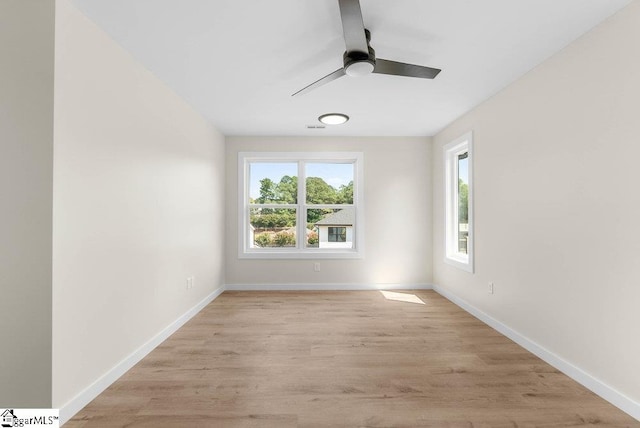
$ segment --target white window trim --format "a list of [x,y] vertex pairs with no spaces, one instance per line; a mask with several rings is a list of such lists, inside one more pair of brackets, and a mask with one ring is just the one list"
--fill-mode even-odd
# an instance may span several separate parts
[[[364,258],[364,196],[363,181],[364,155],[360,152],[238,152],[238,257],[242,259],[359,259]],[[254,162],[298,162],[298,177],[302,177],[304,166],[306,161],[315,162],[340,163],[354,163],[354,192],[355,224],[353,232],[354,236],[354,248],[350,249],[329,248],[325,249],[313,248],[305,248],[303,241],[298,239],[296,248],[251,249],[249,241],[249,163]],[[274,208],[297,208],[296,236],[304,236],[306,225],[306,209],[315,207],[304,203],[305,188],[306,184],[303,180],[298,180],[298,201],[304,201],[295,205],[269,205]],[[323,205],[322,208],[341,208],[341,205]]]
[[[471,131],[444,146],[445,200],[445,240],[444,244],[445,254],[444,261],[448,264],[471,273],[474,273],[474,256],[473,183],[473,134]],[[460,153],[468,150],[468,173],[469,177],[468,190],[468,255],[458,252],[458,235],[457,231],[458,223],[458,164],[457,157]]]

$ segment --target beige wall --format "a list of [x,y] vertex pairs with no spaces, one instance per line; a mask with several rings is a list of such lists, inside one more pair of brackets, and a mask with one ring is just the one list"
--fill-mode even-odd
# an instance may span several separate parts
[[[434,138],[434,282],[579,368],[640,403],[640,373],[638,369],[640,312],[640,227],[640,197],[637,189],[640,152],[638,137],[640,86],[640,59],[637,43],[640,38],[640,2],[635,2],[497,95],[451,125]],[[470,130],[474,130],[475,248],[476,273],[472,275],[443,263],[444,219],[442,145]],[[488,281],[495,281],[495,295],[487,294]]]
[[45,1],[1,0],[0,8],[0,303],[0,407],[49,407],[51,403],[51,268],[53,133],[53,79],[54,63],[53,46],[54,24],[54,2]]
[[[224,209],[224,139],[214,128],[65,0],[58,0],[56,11],[54,204],[53,219],[53,406],[60,407],[223,284]],[[194,275],[195,287],[187,292],[186,277]]]
[[[323,138],[287,137],[241,138],[227,138],[227,228],[226,283],[230,285],[292,285],[325,284],[378,285],[383,284],[422,285],[431,283],[431,212],[430,205],[431,193],[430,172],[431,144],[429,138]],[[364,153],[365,245],[365,259],[349,260],[251,260],[238,258],[238,205],[237,154],[242,151],[360,151]],[[321,272],[314,272],[313,262],[321,262]]]

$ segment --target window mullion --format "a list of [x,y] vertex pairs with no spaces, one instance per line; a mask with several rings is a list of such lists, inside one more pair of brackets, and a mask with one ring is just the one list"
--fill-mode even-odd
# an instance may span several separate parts
[[298,238],[296,241],[296,246],[298,250],[305,250],[306,232],[306,188],[305,165],[305,161],[298,161],[298,189],[297,198],[297,234]]

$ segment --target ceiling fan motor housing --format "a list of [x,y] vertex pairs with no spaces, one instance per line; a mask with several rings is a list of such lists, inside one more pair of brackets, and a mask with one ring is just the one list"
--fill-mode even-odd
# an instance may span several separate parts
[[375,57],[375,50],[368,45],[368,53],[360,52],[359,51],[345,52],[343,58],[345,72],[350,76],[363,76],[369,74],[374,70],[376,62]]

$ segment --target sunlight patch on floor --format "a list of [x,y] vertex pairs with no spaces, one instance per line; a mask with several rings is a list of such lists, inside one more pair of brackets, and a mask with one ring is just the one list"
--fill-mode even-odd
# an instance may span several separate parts
[[381,290],[382,295],[388,300],[398,301],[403,302],[420,304],[424,305],[425,304],[419,297],[414,294],[402,293],[387,291]]

